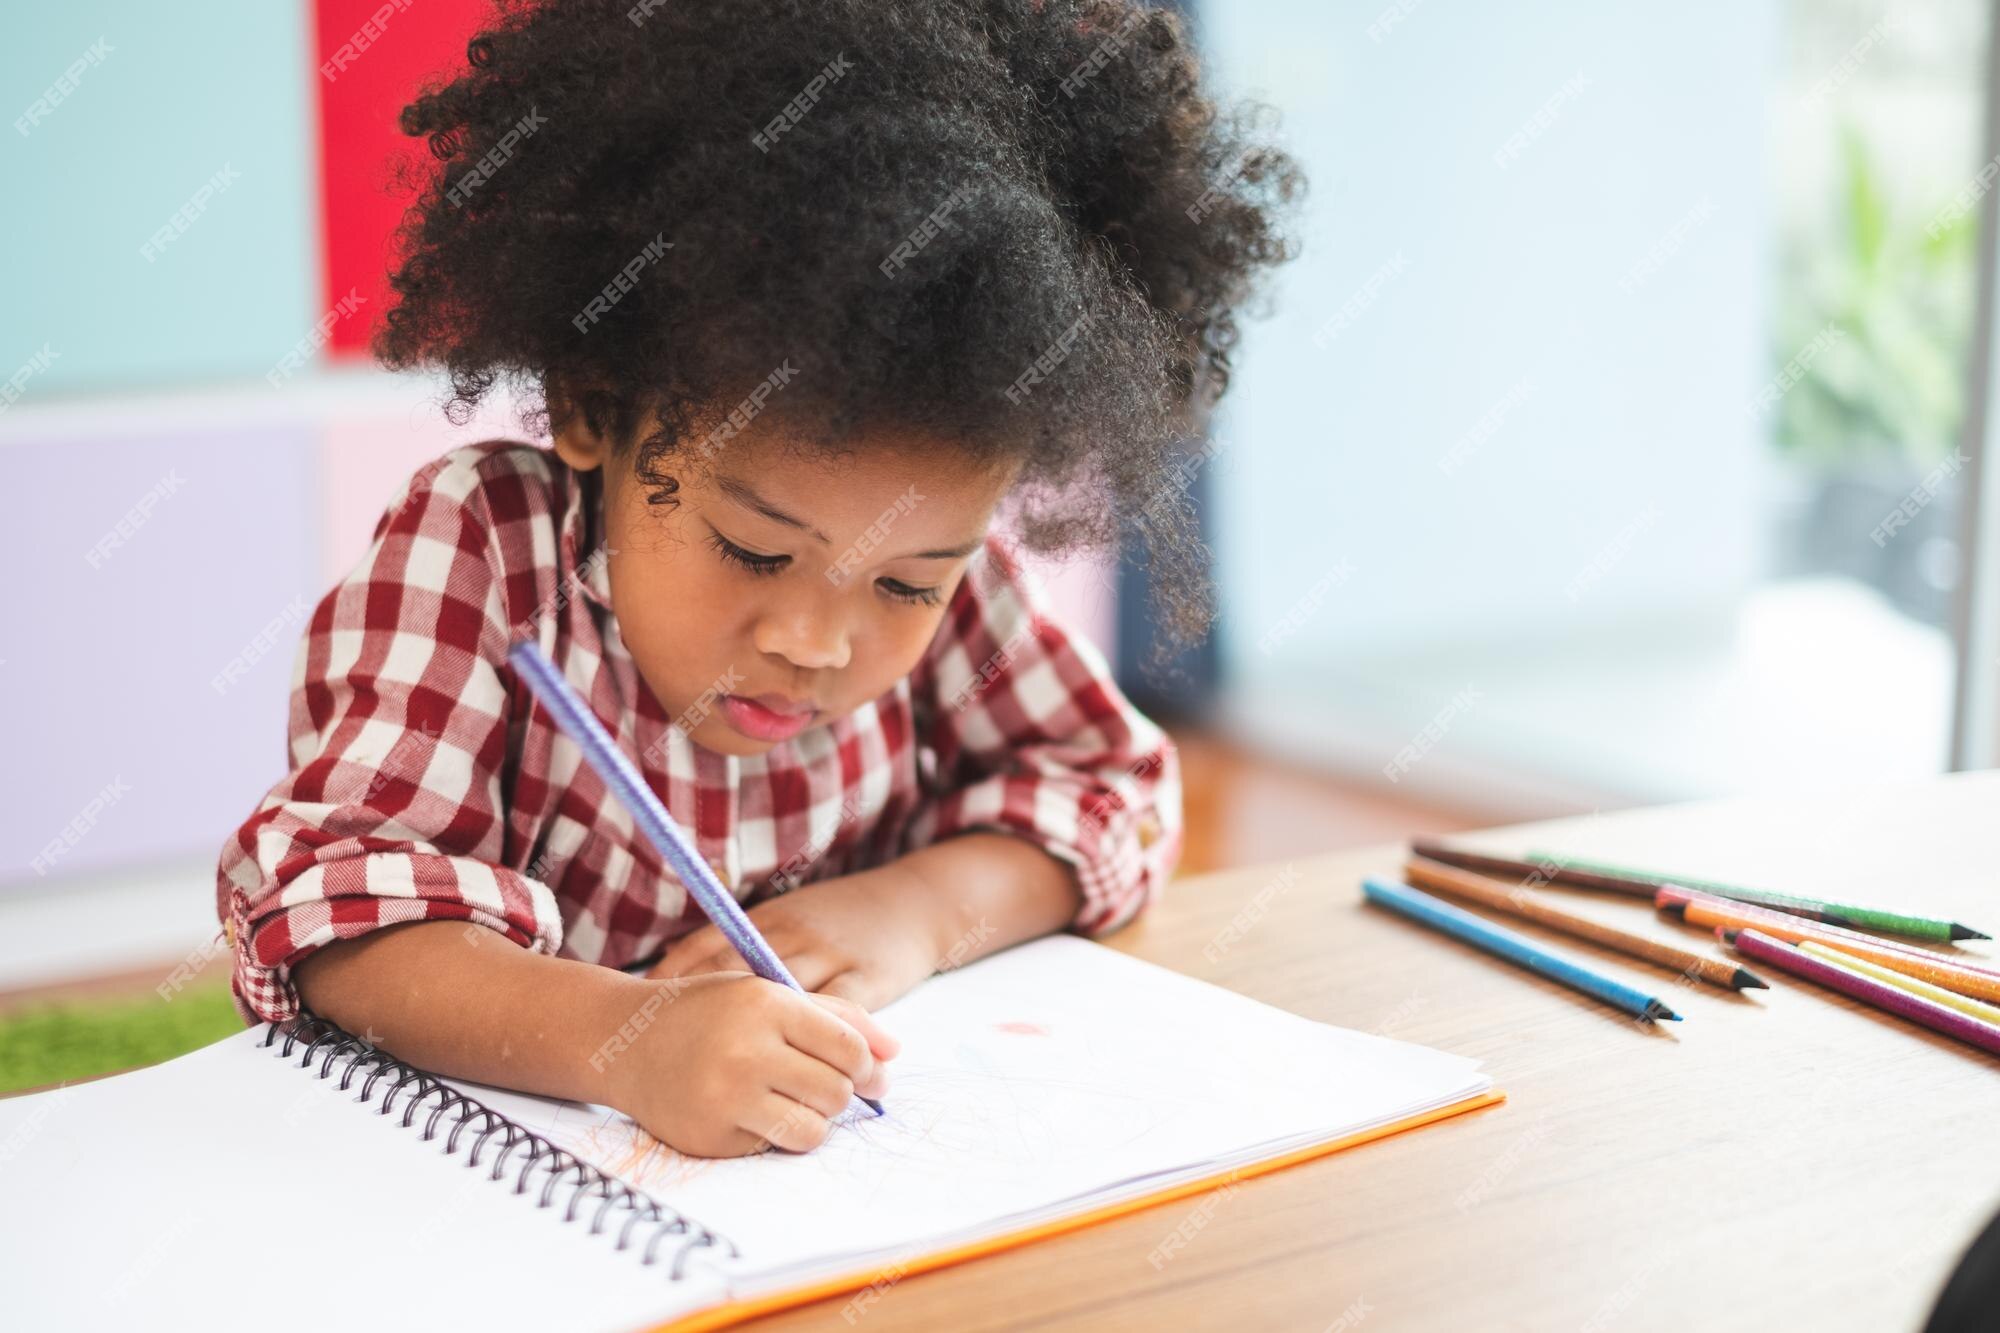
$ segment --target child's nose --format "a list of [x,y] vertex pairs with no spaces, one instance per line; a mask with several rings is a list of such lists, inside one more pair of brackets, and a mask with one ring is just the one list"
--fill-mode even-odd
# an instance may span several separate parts
[[851,656],[851,646],[844,621],[839,615],[812,608],[794,606],[775,611],[759,620],[755,633],[755,645],[761,653],[780,657],[801,670],[836,670],[846,667]]

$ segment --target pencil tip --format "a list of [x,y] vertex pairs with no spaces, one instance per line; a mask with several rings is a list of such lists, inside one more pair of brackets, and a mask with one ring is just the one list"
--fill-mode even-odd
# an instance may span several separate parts
[[1646,1017],[1653,1019],[1663,1019],[1669,1021],[1681,1021],[1680,1016],[1668,1007],[1656,1000],[1649,1000],[1646,1007]]
[[1734,977],[1734,983],[1737,989],[1753,988],[1758,989],[1769,989],[1769,984],[1753,973],[1743,968],[1737,968]]
[[1949,929],[1952,940],[1977,939],[1992,939],[1991,935],[1954,922]]

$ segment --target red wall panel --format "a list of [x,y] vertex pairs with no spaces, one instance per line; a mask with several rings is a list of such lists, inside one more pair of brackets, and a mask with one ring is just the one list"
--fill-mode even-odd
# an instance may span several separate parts
[[337,311],[351,290],[366,302],[333,324],[327,348],[334,355],[363,353],[388,300],[387,276],[394,233],[409,197],[394,186],[396,161],[428,152],[423,142],[406,138],[396,126],[400,110],[428,80],[463,67],[467,41],[493,15],[487,0],[317,0],[314,17],[321,169],[321,214],[324,245],[324,310]]

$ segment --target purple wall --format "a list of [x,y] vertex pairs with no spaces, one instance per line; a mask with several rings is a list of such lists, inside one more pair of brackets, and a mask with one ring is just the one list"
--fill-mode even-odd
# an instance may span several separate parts
[[[220,426],[177,433],[139,421],[79,436],[14,438],[1,450],[18,503],[0,534],[0,566],[8,576],[0,654],[0,734],[9,752],[7,790],[0,802],[0,886],[45,883],[92,870],[214,850],[283,770],[285,708],[292,662],[305,616],[322,591],[313,495],[316,438],[306,425]],[[275,623],[261,654],[254,640]]]

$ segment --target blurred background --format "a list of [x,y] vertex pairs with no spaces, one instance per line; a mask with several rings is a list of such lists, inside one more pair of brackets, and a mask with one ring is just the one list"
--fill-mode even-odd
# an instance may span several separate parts
[[[1223,609],[1214,640],[1167,680],[1140,673],[1151,631],[1143,569],[1068,568],[1058,581],[1062,607],[1184,744],[1193,871],[1490,823],[1667,801],[1921,776],[1995,762],[1997,503],[1980,504],[1993,283],[1993,5],[1977,1],[1715,0],[1659,9],[1549,0],[1527,11],[1436,0],[1234,0],[1185,6],[1222,89],[1262,100],[1313,184],[1295,262],[1242,342],[1237,377],[1194,472]],[[13,202],[0,255],[0,454],[24,504],[0,532],[0,555],[17,573],[0,626],[0,733],[10,744],[0,823],[0,998],[138,987],[171,1002],[176,960],[213,979],[213,866],[220,843],[282,772],[288,680],[304,616],[364,548],[384,504],[410,472],[457,442],[522,433],[505,398],[463,426],[444,419],[436,382],[373,370],[365,355],[397,216],[395,113],[425,74],[458,61],[486,10],[477,0],[219,0],[191,9],[87,0],[14,17],[0,49],[0,175]]]

